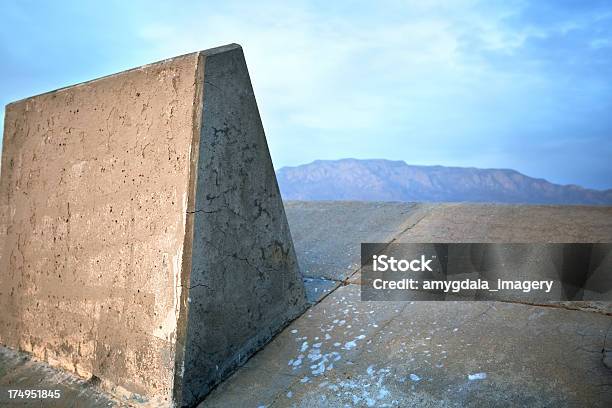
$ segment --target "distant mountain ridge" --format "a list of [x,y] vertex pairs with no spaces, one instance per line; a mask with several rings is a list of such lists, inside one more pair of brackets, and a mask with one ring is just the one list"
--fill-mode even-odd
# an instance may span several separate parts
[[340,200],[385,201],[450,202],[480,202],[538,204],[612,205],[612,189],[600,190],[587,189],[576,185],[558,185],[542,179],[533,178],[509,169],[485,169],[457,167],[408,165],[404,162],[379,159],[370,160],[342,159],[340,160],[318,160],[311,163],[294,167],[283,167],[277,171],[277,177],[282,196],[287,200]]

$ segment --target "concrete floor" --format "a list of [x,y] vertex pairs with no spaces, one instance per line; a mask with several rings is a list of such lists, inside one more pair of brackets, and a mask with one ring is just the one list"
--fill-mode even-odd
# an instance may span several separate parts
[[351,284],[340,288],[297,320],[234,375],[213,391],[199,407],[308,407],[319,406],[342,407],[364,406],[375,407],[494,407],[519,406],[542,407],[612,407],[612,372],[602,364],[602,349],[612,326],[612,318],[601,314],[495,302],[360,302],[358,285]]
[[[7,348],[0,346],[0,407],[34,407],[57,408],[97,408],[122,406],[118,401],[98,390],[94,381],[86,381],[64,371],[52,368],[46,364],[33,360],[25,354],[16,352]],[[10,399],[9,390],[59,390],[60,398],[32,399]]]
[[[301,267],[306,277],[309,298],[313,306],[210,394],[198,407],[362,407],[373,406],[424,407],[503,406],[612,407],[612,342],[612,310],[610,303],[539,306],[499,302],[361,302],[359,298],[359,243],[368,242],[612,242],[612,207],[507,206],[451,204],[286,202],[286,210]],[[63,405],[42,404],[31,401],[24,406],[107,406],[119,403],[97,392],[93,385],[47,368],[44,364],[30,362],[19,368],[20,355],[0,348],[0,389],[4,394],[7,386],[39,384],[67,388]],[[41,369],[63,377],[35,374]]]
[[557,407],[612,406],[612,371],[602,363],[612,352],[612,321],[610,303],[570,304],[571,310],[559,304],[554,307],[495,302],[361,302],[359,298],[359,243],[368,242],[612,242],[612,208],[590,207],[471,205],[453,204],[287,202],[286,209],[301,267],[307,276],[336,283],[338,287],[330,296],[319,295],[319,302],[210,394],[200,407],[270,407],[355,406],[440,407],[553,406]]

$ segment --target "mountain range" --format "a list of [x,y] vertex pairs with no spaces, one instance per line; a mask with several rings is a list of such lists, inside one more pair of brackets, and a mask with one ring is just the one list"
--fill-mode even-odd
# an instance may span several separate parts
[[395,161],[379,159],[370,160],[342,159],[340,160],[318,160],[311,163],[294,167],[283,167],[277,171],[277,177],[282,196],[287,200],[340,200],[385,201],[448,202],[474,202],[540,204],[585,205],[612,205],[612,189],[604,190],[593,190],[574,185],[559,185],[537,178],[532,178],[512,169],[487,169],[456,167],[409,165],[403,161]]

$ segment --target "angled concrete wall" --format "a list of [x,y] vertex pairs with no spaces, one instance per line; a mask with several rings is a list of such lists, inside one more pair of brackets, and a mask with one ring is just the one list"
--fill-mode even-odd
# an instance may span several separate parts
[[305,296],[291,237],[244,57],[241,49],[235,48],[229,51],[207,56],[205,62],[204,88],[200,143],[193,222],[194,234],[190,286],[190,297],[182,400],[188,403],[202,399],[211,388],[270,339],[289,318],[298,317],[305,305]]
[[233,45],[182,56],[10,104],[6,110],[0,190],[1,219],[0,262],[0,341],[85,377],[97,376],[106,389],[129,396],[136,394],[154,404],[191,406],[305,307],[304,292],[274,174],[241,47]]

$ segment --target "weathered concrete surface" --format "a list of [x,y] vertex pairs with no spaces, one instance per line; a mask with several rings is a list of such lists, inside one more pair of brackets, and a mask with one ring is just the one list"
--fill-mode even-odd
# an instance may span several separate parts
[[305,308],[305,294],[242,50],[236,44],[182,56],[10,104],[6,110],[0,191],[0,311],[0,343],[34,354],[38,358],[87,378],[96,375],[104,389],[126,396],[140,395],[149,403],[191,405]]
[[418,204],[426,213],[417,224],[405,231],[396,238],[396,242],[514,242],[518,243],[543,242],[560,243],[571,242],[600,243],[612,242],[612,207],[606,207],[535,205],[531,206],[517,205],[470,204]]
[[419,221],[423,214],[420,205],[413,203],[383,203],[322,201],[318,202],[286,201],[285,206],[301,269],[304,276],[343,281],[358,269],[360,264],[360,243],[365,242],[387,242]]
[[335,280],[331,280],[323,278],[304,278],[304,283],[308,302],[310,305],[315,304],[342,284],[342,283]]
[[612,336],[612,318],[601,314],[496,302],[360,302],[358,285],[349,285],[340,288],[297,320],[234,375],[214,390],[200,406],[208,408],[236,406],[247,407],[308,407],[317,406],[340,407],[497,407],[518,406],[541,407],[609,407],[612,402],[612,372],[602,364],[602,347],[608,334]]
[[204,65],[204,95],[201,127],[200,156],[197,174],[195,202],[193,213],[193,253],[191,270],[182,398],[183,403],[189,405],[202,399],[210,389],[246,360],[288,323],[304,311],[306,306],[305,292],[258,110],[242,50],[235,48],[229,51],[207,56]]
[[[478,204],[417,204],[416,208],[421,214],[417,223],[403,230],[393,238],[393,242],[419,243],[434,242],[535,243],[581,243],[603,243],[612,242],[612,207],[562,206],[533,206]],[[359,282],[359,273],[355,273],[351,279],[352,282]],[[299,248],[299,242],[295,246]]]
[[[79,377],[64,370],[52,368],[48,365],[32,359],[27,353],[19,352],[0,346],[0,407],[9,407],[86,408],[120,407],[126,405],[104,393],[97,386],[97,381],[86,381]],[[41,390],[59,391],[59,398],[30,399],[10,398],[8,390]]]
[[[358,273],[354,273],[349,285],[341,286],[302,316],[207,397],[201,407],[249,406],[256,407],[364,406],[435,407],[489,406],[493,407],[518,406],[606,407],[612,405],[612,359],[612,317],[605,314],[609,303],[571,311],[567,308],[495,302],[360,302]],[[415,222],[406,222],[388,242],[608,242],[612,240],[612,208],[594,207],[452,205],[419,204],[413,209],[421,211]],[[299,258],[310,256],[301,237],[310,237],[309,228],[318,229],[321,223],[345,233],[362,219],[358,212],[353,213],[353,221],[342,215],[345,207],[355,208],[353,203],[336,203],[332,212],[328,203],[290,203],[286,207],[295,209],[289,218]],[[343,236],[338,244],[330,234],[327,243],[312,262],[322,269],[335,252],[344,254],[345,245],[356,245],[364,234],[353,232],[353,236]],[[394,228],[393,219],[389,217],[379,228],[386,230]],[[351,266],[342,271],[334,270],[342,276],[351,273]],[[329,268],[338,268],[338,263],[330,262]],[[570,307],[580,309],[580,305],[572,303]],[[366,210],[371,213],[377,204]]]
[[2,231],[0,269],[0,343],[29,352],[53,365],[72,371],[83,377],[98,376],[109,386],[161,399],[169,398],[172,386],[182,259],[191,153],[198,56],[193,54],[10,104],[6,110],[0,192],[2,215]]

